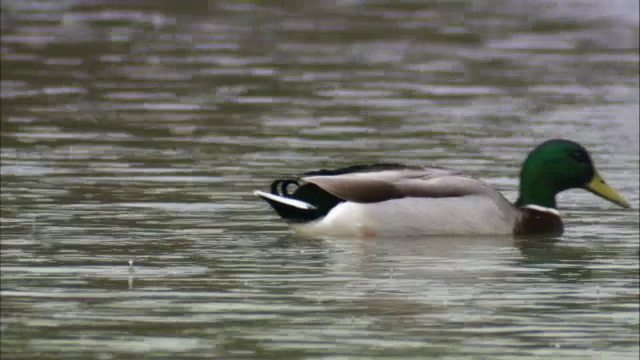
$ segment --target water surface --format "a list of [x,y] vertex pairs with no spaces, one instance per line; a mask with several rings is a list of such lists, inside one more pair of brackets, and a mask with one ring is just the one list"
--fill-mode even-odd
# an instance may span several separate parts
[[[356,358],[531,359],[637,359],[639,354],[639,147],[638,4],[634,1],[515,1],[317,1],[264,3],[253,1],[7,1],[2,1],[0,86],[1,114],[2,357],[10,359],[215,358],[303,359]],[[250,191],[267,188],[273,177],[316,169],[379,161],[453,167],[477,175],[515,200],[519,165],[529,151],[544,139],[566,137],[586,145],[604,178],[628,198],[634,209],[625,211],[586,192],[575,189],[559,196],[567,231],[559,239],[529,239],[458,237],[350,239],[306,239],[295,235]]]

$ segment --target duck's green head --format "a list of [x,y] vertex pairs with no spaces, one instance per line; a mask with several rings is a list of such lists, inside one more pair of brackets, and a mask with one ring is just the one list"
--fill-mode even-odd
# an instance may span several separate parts
[[556,209],[555,195],[562,191],[574,188],[583,188],[624,208],[630,208],[629,203],[615,190],[606,183],[596,170],[589,154],[581,145],[568,140],[554,139],[542,143],[530,153],[522,166],[520,177],[520,191],[516,206],[537,205]]

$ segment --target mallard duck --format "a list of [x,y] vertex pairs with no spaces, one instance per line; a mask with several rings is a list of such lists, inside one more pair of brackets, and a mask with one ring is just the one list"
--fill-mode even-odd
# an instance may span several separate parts
[[368,165],[359,165],[333,170],[312,171],[296,177],[275,180],[271,185],[271,193],[255,190],[254,194],[262,198],[284,219],[296,229],[308,234],[363,237],[455,234],[469,235],[510,234],[516,235],[537,234],[562,234],[563,225],[555,200],[557,193],[574,188],[585,189],[624,208],[630,208],[629,203],[602,179],[596,170],[587,150],[576,142],[560,139],[543,142],[529,154],[521,167],[519,196],[513,205],[496,190],[485,183],[465,173],[438,167],[421,167],[387,163]]

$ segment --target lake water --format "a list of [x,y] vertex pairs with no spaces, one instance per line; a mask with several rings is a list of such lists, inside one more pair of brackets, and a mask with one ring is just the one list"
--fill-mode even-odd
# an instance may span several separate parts
[[[378,358],[501,359],[637,359],[639,355],[639,147],[638,1],[378,1],[356,0],[308,1],[231,1],[3,0],[1,7],[1,297],[1,350],[3,359],[196,359],[200,358],[311,359]],[[310,239],[297,236],[251,191],[265,190],[278,175],[378,161],[452,167],[475,174],[515,200],[520,162],[537,143],[556,137],[577,140],[590,150],[602,175],[632,203],[627,211],[579,189],[561,194],[559,201],[567,229],[559,239],[466,238]]]

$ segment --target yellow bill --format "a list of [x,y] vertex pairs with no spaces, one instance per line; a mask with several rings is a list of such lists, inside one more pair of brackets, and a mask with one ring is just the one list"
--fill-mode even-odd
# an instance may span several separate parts
[[590,182],[586,184],[585,188],[593,193],[618,205],[624,208],[630,208],[630,204],[615,190],[607,184],[596,170],[593,177]]

